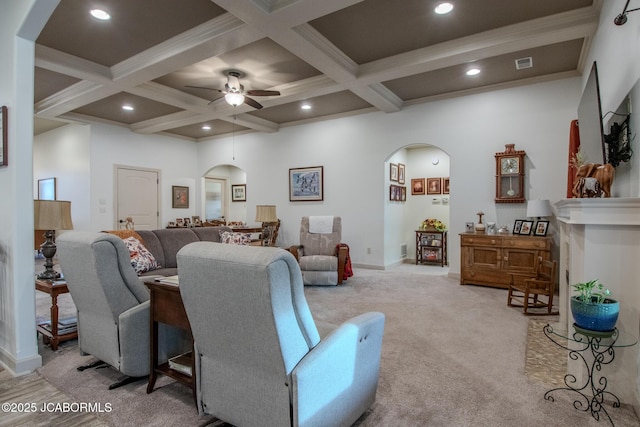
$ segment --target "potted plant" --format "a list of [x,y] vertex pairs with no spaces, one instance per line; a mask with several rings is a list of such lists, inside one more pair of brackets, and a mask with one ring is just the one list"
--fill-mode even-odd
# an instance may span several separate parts
[[610,292],[597,278],[590,281],[571,285],[579,293],[571,297],[571,310],[576,326],[586,330],[601,332],[613,332],[619,315],[619,302],[613,299],[609,298]]

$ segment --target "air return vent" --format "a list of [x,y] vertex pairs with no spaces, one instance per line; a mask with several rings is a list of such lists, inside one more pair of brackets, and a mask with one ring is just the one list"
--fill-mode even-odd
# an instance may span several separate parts
[[533,64],[532,57],[527,57],[525,58],[516,59],[515,61],[516,69],[519,70],[530,68],[532,68]]
[[402,259],[407,258],[407,245],[408,244],[404,243],[400,245],[400,251],[401,257]]

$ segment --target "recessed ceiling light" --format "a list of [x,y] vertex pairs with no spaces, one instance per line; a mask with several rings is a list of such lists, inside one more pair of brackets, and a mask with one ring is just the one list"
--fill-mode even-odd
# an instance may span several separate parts
[[474,76],[480,74],[480,72],[481,72],[479,68],[471,68],[465,73],[469,76]]
[[301,107],[302,110],[309,110],[311,109],[311,105],[306,103],[304,104],[302,104]]
[[95,18],[101,20],[108,20],[111,18],[110,14],[103,10],[99,9],[92,9],[89,13]]
[[447,2],[443,2],[439,4],[438,4],[435,9],[435,13],[440,14],[446,14],[452,11],[454,7],[453,3]]
[[128,111],[133,111],[134,109],[134,107],[130,105],[126,104],[122,106],[122,109]]
[[211,126],[209,125],[203,125],[202,128],[202,130],[209,131],[207,130],[211,130]]

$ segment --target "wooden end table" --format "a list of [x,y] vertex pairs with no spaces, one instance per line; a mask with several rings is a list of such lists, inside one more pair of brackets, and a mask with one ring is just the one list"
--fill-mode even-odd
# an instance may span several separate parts
[[37,325],[37,332],[43,334],[43,341],[45,344],[50,343],[51,349],[56,351],[59,343],[68,340],[78,338],[77,327],[71,331],[63,334],[58,334],[58,312],[57,299],[60,294],[64,294],[69,292],[68,287],[66,282],[62,280],[53,281],[49,280],[35,279],[35,286],[36,290],[47,293],[51,296],[52,302],[50,313],[50,323],[44,322]]
[[190,324],[183,304],[178,285],[171,284],[155,281],[144,282],[150,291],[150,372],[147,393],[152,393],[158,374],[166,375],[186,385],[192,389],[193,397],[197,407],[195,360],[193,356],[193,345],[191,353],[191,376],[170,368],[168,362],[159,365],[158,348],[158,323],[164,323],[178,328],[188,332],[192,340]]

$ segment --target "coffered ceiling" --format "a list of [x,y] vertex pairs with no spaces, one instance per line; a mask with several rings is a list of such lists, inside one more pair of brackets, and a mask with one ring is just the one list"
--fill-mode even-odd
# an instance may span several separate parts
[[[159,133],[199,141],[234,132],[278,132],[280,127],[373,111],[394,114],[409,105],[505,87],[577,75],[584,69],[584,56],[591,36],[595,33],[602,0],[450,0],[455,9],[447,15],[434,14],[435,0],[62,0],[36,41],[34,106],[36,115],[36,134],[66,122],[100,122],[124,126],[137,133]],[[279,90],[280,96],[251,96],[265,108],[257,109],[245,104],[232,108],[219,91],[188,87],[224,88],[229,70],[237,70],[245,90]],[[98,21],[88,13],[93,8],[103,9],[112,16],[108,21]],[[517,70],[516,61],[531,58],[532,67]],[[470,67],[477,67],[481,72],[474,76],[465,75]],[[122,110],[124,104],[134,107],[133,111]],[[303,102],[312,108],[301,109]]]

